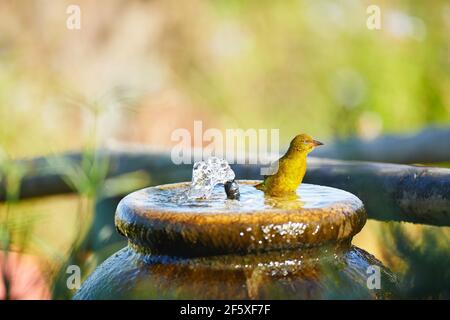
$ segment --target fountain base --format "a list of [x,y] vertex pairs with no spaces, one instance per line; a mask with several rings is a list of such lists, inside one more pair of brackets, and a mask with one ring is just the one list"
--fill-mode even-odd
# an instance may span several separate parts
[[[341,190],[327,187],[303,184],[299,188],[296,196],[287,198],[268,198],[253,186],[261,181],[239,181],[241,200],[228,200],[220,186],[210,199],[201,201],[180,197],[189,187],[188,183],[166,185],[139,190],[125,197],[120,203],[116,212],[116,225],[119,232],[128,238],[129,245],[109,258],[96,269],[75,295],[74,299],[324,299],[328,298],[351,299],[387,298],[394,296],[396,283],[394,275],[370,254],[351,245],[351,238],[361,230],[366,220],[363,204],[356,196]],[[372,288],[369,284],[370,270],[376,270],[382,289]]]
[[[224,256],[190,259],[177,259],[172,257],[143,255],[130,248],[124,248],[105,261],[83,284],[73,299],[383,299],[395,297],[396,287],[396,277],[371,255],[361,249],[352,246],[345,249],[332,250],[315,248],[293,252],[273,252],[264,254],[239,256]],[[380,289],[368,287],[369,267],[373,268],[378,267],[381,285]]]

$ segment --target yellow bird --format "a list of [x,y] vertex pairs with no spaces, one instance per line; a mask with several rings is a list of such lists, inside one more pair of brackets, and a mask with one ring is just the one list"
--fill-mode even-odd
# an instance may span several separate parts
[[264,191],[265,194],[272,196],[283,196],[295,193],[302,181],[306,172],[307,163],[306,162],[307,155],[317,146],[323,145],[324,144],[312,138],[312,137],[306,134],[298,134],[291,142],[288,150],[285,155],[278,160],[278,171],[274,174],[269,176],[265,176],[263,182],[255,186],[258,189]]

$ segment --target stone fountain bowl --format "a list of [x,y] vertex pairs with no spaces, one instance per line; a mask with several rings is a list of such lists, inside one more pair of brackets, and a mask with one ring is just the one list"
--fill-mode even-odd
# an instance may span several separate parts
[[188,189],[190,182],[178,183],[148,188],[130,194],[119,203],[115,220],[118,231],[129,239],[136,249],[155,254],[165,254],[179,256],[205,256],[227,254],[246,253],[332,244],[339,244],[347,242],[362,229],[366,221],[366,215],[363,204],[357,197],[348,192],[334,188],[303,183],[298,190],[298,197],[280,198],[265,198],[262,191],[256,190],[253,186],[261,181],[238,181],[241,191],[241,201],[227,200],[223,188],[217,187],[211,200],[199,200],[184,202],[173,199],[176,195]]
[[[396,277],[376,259],[365,251],[351,245],[351,238],[360,231],[365,224],[366,216],[363,204],[355,195],[342,190],[322,186],[303,184],[297,189],[297,195],[286,198],[268,198],[253,186],[261,181],[240,180],[241,201],[227,200],[222,187],[216,187],[211,198],[207,200],[190,200],[182,197],[190,183],[177,183],[143,189],[130,194],[119,203],[116,213],[115,221],[118,232],[127,237],[130,245],[115,254],[98,267],[77,292],[74,299],[160,299],[164,298],[185,299],[236,299],[373,298],[392,297],[395,293]],[[383,288],[373,288],[368,283],[371,270],[378,271]]]

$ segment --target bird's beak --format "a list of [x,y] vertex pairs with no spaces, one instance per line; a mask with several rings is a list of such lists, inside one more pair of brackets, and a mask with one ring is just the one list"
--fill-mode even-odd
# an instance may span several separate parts
[[318,146],[325,145],[323,143],[317,140],[313,140],[312,143],[314,146]]

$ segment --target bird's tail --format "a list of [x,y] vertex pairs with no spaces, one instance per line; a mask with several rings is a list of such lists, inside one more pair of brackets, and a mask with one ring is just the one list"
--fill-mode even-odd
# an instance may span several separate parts
[[265,186],[263,181],[262,183],[260,183],[256,185],[255,186],[256,189],[263,191],[265,190]]

